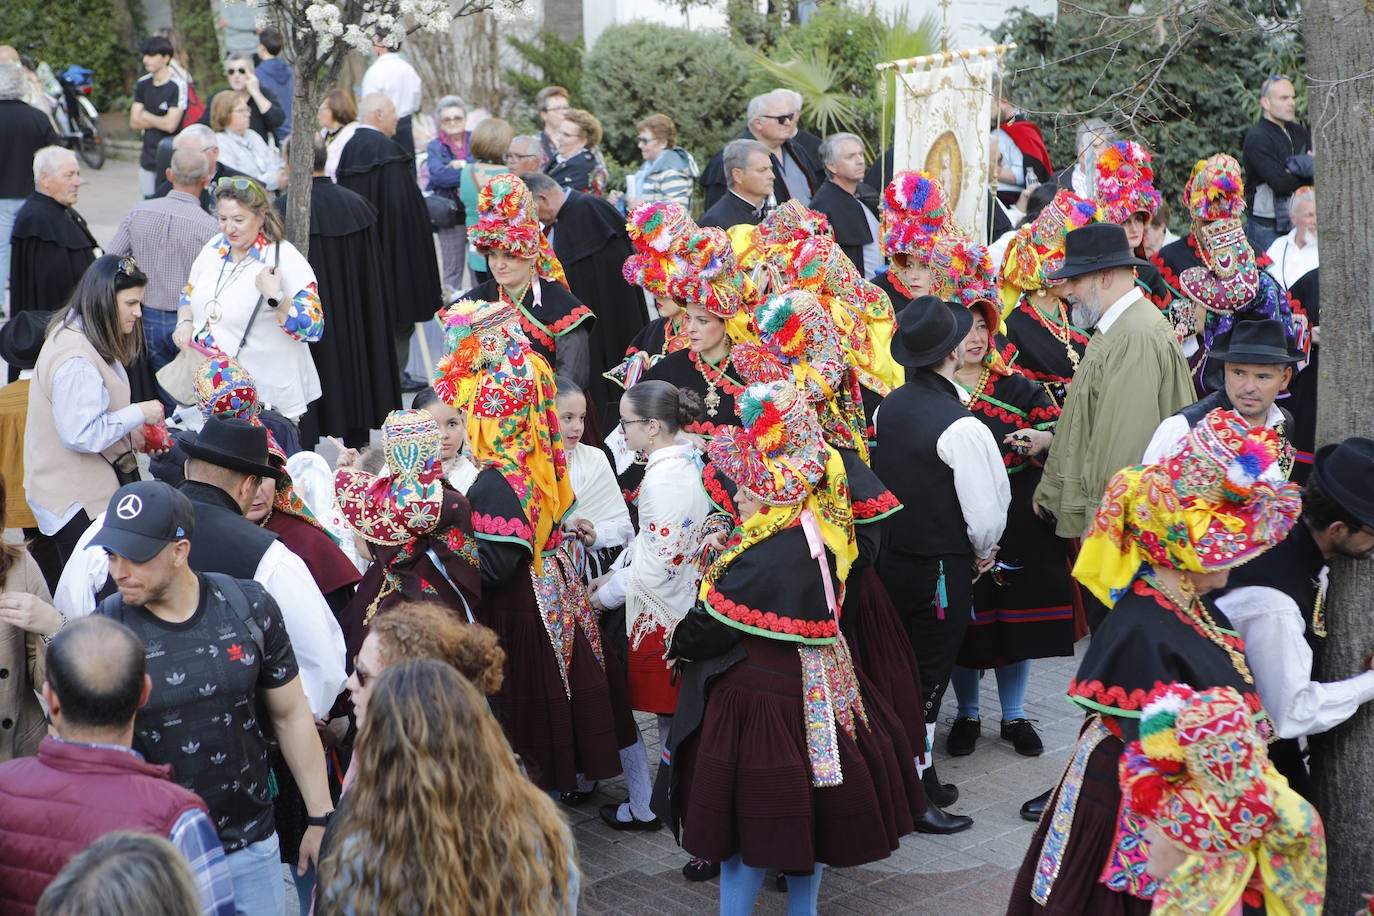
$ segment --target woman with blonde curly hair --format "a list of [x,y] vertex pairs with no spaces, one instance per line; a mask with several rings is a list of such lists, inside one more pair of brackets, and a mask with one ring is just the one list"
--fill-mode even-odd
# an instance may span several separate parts
[[359,774],[335,821],[330,852],[322,859],[316,911],[322,915],[354,913],[574,913],[580,884],[571,832],[550,798],[525,777],[477,689],[450,666],[432,659],[393,664],[378,678],[370,703],[372,711],[358,741]]

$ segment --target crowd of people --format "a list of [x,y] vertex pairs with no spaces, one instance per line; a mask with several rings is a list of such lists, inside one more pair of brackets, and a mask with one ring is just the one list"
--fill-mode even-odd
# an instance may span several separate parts
[[[318,110],[308,257],[285,239],[281,35],[264,29],[256,61],[236,56],[198,123],[166,39],[149,40],[130,123],[143,132],[139,202],[103,250],[79,214],[80,165],[25,108],[22,69],[0,62],[0,197],[20,201],[8,240],[10,313],[0,338],[11,381],[1,392],[0,501],[29,543],[0,549],[0,908],[24,912],[283,913],[290,863],[302,912],[575,912],[583,878],[563,807],[607,798],[597,782],[622,776],[627,797],[598,809],[611,831],[674,830],[689,881],[719,880],[721,914],[749,913],[769,876],[787,890],[789,913],[815,913],[824,870],[886,859],[911,832],[945,836],[974,828],[934,759],[978,752],[981,676],[992,670],[1002,716],[990,731],[1028,758],[1045,747],[1024,706],[1031,665],[1092,639],[1067,693],[1086,718],[1059,784],[1020,808],[1037,825],[1008,903],[1009,913],[1233,913],[1241,904],[1320,913],[1326,860],[1302,748],[1374,696],[1374,670],[1316,683],[1328,559],[1374,555],[1374,440],[1316,446],[1317,256],[1310,137],[1292,121],[1292,82],[1268,79],[1242,163],[1223,151],[1201,157],[1176,202],[1189,231],[1173,239],[1147,148],[1095,121],[1081,126],[1074,164],[1055,172],[1039,130],[999,92],[989,136],[989,226],[959,226],[940,177],[866,161],[862,138],[801,132],[802,98],[782,88],[750,100],[741,132],[699,171],[669,115],[650,112],[636,126],[643,165],[612,191],[598,121],[555,85],[538,93],[536,135],[441,96],[426,139],[421,80],[396,47],[379,44],[358,96],[333,88]],[[948,689],[956,706],[942,747],[935,734]]]

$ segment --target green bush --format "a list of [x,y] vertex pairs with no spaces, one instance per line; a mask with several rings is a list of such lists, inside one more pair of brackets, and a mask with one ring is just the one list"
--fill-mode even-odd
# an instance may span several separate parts
[[749,52],[734,45],[725,36],[647,23],[607,27],[585,59],[584,93],[590,110],[600,119],[604,130],[603,148],[616,160],[637,165],[641,160],[635,144],[637,121],[652,113],[666,113],[678,127],[678,143],[691,151],[701,166],[740,130],[748,98]]
[[[126,9],[119,9],[109,0],[65,0],[57,4],[49,0],[6,0],[4,17],[0,17],[0,44],[9,44],[39,60],[45,60],[57,74],[73,63],[93,71],[93,102],[102,111],[113,96],[129,92],[136,71],[142,71],[137,53],[124,47],[118,30],[130,28]],[[28,45],[37,41],[37,47],[26,51]]]

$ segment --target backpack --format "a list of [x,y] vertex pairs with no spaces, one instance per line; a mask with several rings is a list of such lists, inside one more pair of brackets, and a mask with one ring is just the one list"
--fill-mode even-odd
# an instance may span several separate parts
[[206,107],[196,91],[194,84],[188,81],[187,86],[187,107],[180,127],[184,128],[199,122],[204,115]]

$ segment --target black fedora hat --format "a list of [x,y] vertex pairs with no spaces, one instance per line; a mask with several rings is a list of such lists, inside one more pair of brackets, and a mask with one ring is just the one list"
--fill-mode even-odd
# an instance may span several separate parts
[[973,323],[973,316],[969,309],[955,304],[947,303],[934,296],[926,295],[913,300],[899,313],[896,330],[890,345],[892,357],[901,365],[916,368],[931,366],[942,361],[966,336]]
[[54,312],[43,310],[26,310],[15,313],[0,329],[0,357],[10,366],[21,370],[34,368],[45,339],[46,330]]
[[1101,270],[1122,267],[1150,266],[1147,262],[1136,257],[1132,253],[1123,227],[1113,223],[1093,223],[1068,232],[1066,239],[1064,261],[1060,268],[1046,275],[1047,280],[1062,280]]
[[1216,341],[1208,355],[1209,359],[1223,362],[1268,365],[1297,363],[1306,358],[1306,354],[1289,344],[1282,321],[1275,319],[1238,321],[1223,340]]
[[1317,450],[1309,482],[1335,503],[1366,526],[1374,529],[1374,440],[1361,437],[1351,437],[1339,443],[1329,444]]
[[217,466],[241,472],[280,480],[284,474],[281,469],[271,465],[269,459],[267,430],[240,418],[212,416],[206,422],[195,441],[183,441],[182,446],[188,456]]

